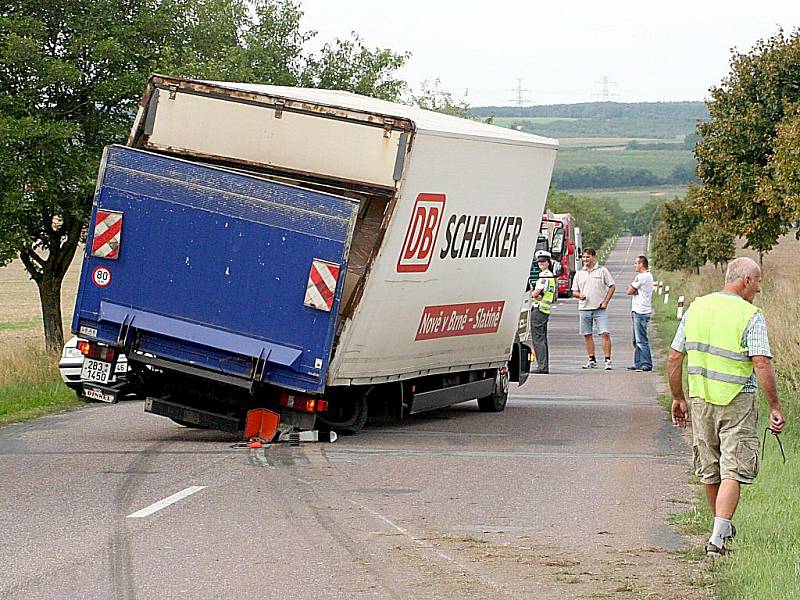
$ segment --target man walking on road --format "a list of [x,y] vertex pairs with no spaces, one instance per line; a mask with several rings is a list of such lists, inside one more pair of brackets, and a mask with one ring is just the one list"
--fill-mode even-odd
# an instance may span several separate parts
[[651,371],[653,366],[647,329],[652,311],[653,276],[648,269],[648,259],[643,255],[639,255],[633,264],[637,275],[627,288],[627,294],[632,296],[631,309],[633,332],[634,358],[634,364],[627,369],[638,371]]
[[688,354],[688,377],[693,435],[693,450],[695,470],[705,487],[708,502],[714,517],[713,531],[706,547],[707,557],[720,557],[730,552],[724,543],[736,534],[731,521],[739,502],[741,484],[751,484],[757,475],[759,443],[757,432],[756,390],[759,383],[769,404],[769,427],[776,435],[783,430],[785,422],[778,396],[766,325],[762,311],[752,304],[755,294],[760,291],[761,269],[752,259],[741,257],[729,262],[723,290],[695,299],[683,317],[672,343],[668,366],[672,403],[672,420],[677,426],[685,427],[689,411],[682,386],[682,369],[684,354]]
[[583,336],[588,357],[588,361],[582,368],[597,368],[593,332],[595,326],[602,339],[602,346],[605,357],[605,370],[612,370],[611,347],[611,340],[608,324],[607,306],[615,292],[615,283],[608,269],[597,265],[596,252],[593,248],[585,247],[581,256],[584,268],[575,274],[572,287],[572,295],[579,300],[578,310],[580,318],[580,332]]
[[539,250],[536,254],[536,259],[540,272],[532,296],[535,301],[531,310],[531,320],[532,342],[537,364],[537,368],[532,373],[545,374],[549,373],[549,350],[547,338],[547,330],[552,304],[555,300],[557,287],[552,269],[551,253]]

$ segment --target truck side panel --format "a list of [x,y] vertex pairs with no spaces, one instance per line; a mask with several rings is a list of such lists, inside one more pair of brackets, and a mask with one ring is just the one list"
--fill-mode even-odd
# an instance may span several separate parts
[[357,310],[344,328],[331,368],[331,384],[374,383],[404,379],[421,375],[504,366],[509,359],[519,320],[521,306],[556,153],[554,149],[419,133],[407,164],[399,198]]
[[[250,380],[261,380],[303,391],[323,391],[357,205],[351,200],[285,185],[242,174],[118,146],[107,149],[95,199],[73,326],[75,333],[111,344],[125,344],[126,351],[147,352],[163,359]],[[95,237],[100,235],[99,218],[109,211],[123,215],[117,259],[92,255]],[[329,269],[321,289],[331,289],[329,311],[307,305],[312,269]],[[108,283],[96,276],[98,268],[107,272]]]

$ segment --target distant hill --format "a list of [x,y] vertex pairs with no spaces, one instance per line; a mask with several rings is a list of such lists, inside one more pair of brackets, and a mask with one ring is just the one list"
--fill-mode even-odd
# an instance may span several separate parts
[[496,124],[551,137],[619,137],[672,139],[694,134],[697,121],[708,121],[709,115],[705,102],[686,101],[682,102],[656,102],[634,103],[598,102],[517,107],[500,106],[474,107],[469,110],[470,115],[483,119],[493,115]]

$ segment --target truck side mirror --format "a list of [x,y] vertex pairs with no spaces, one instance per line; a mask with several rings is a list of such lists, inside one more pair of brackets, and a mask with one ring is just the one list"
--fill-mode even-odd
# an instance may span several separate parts
[[556,227],[553,232],[552,236],[551,249],[551,253],[553,256],[553,258],[559,259],[562,255],[564,250],[565,232],[563,227]]

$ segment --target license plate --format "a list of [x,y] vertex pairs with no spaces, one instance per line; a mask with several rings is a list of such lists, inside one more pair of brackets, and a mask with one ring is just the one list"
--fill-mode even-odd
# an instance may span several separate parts
[[101,383],[107,383],[110,379],[112,371],[111,372],[112,363],[88,358],[84,358],[81,373],[81,378],[86,381]]
[[115,373],[119,374],[120,373],[127,373],[127,363],[125,362],[118,362],[115,367]]
[[83,392],[84,397],[95,400],[110,403],[115,403],[117,399],[115,392],[107,391],[88,385],[84,385]]

